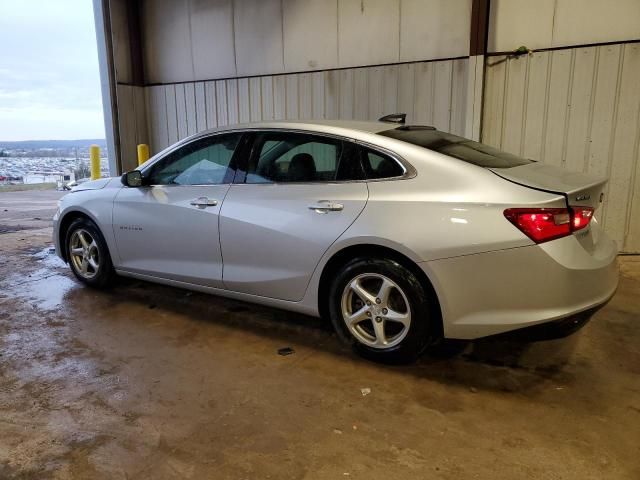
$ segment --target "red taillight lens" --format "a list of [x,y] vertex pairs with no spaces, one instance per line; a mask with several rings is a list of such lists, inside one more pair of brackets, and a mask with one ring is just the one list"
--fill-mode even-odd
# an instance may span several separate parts
[[590,222],[593,216],[593,208],[585,207],[572,207],[572,231],[576,231],[585,228]]
[[537,243],[541,243],[566,236],[575,231],[585,228],[589,223],[593,215],[593,209],[588,207],[576,207],[571,209],[557,208],[515,208],[504,210],[505,217],[526,235]]

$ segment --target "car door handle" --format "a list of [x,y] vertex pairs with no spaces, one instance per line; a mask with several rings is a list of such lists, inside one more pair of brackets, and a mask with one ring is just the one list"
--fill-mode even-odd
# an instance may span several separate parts
[[310,205],[307,207],[311,210],[313,210],[317,213],[321,214],[325,214],[331,211],[341,211],[344,209],[344,205],[339,203],[335,203],[327,201],[321,201],[316,204]]
[[206,197],[200,197],[191,201],[190,200],[190,205],[195,206],[199,208],[204,208],[212,206],[216,206],[218,204],[217,200],[214,199],[210,199]]

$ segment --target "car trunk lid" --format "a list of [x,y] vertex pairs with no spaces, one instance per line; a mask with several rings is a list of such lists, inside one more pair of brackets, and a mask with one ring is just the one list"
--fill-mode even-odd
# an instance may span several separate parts
[[577,172],[572,172],[565,169],[536,162],[510,168],[489,168],[493,173],[509,181],[534,189],[564,195],[567,201],[568,206],[573,207],[582,206],[597,209],[603,200],[604,190],[607,180],[606,178]]

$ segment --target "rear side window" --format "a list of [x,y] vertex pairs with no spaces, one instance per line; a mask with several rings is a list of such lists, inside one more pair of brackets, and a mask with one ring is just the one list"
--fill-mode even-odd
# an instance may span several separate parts
[[367,179],[381,179],[397,177],[401,176],[405,173],[403,168],[397,161],[386,155],[368,150],[365,150],[364,154],[363,163],[364,168]]
[[509,168],[531,163],[535,161],[510,154],[487,145],[454,135],[433,129],[405,127],[401,127],[379,133],[380,135],[399,140],[431,150],[435,151],[484,168]]
[[246,183],[274,183],[301,182],[306,183],[357,180],[363,179],[363,174],[356,147],[351,143],[328,137],[290,132],[269,132],[257,135],[246,178]]

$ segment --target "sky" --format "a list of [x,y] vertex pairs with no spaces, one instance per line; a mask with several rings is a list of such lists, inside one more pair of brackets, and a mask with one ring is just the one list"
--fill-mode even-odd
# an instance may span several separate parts
[[105,138],[92,0],[0,0],[0,141],[44,139],[68,139]]

